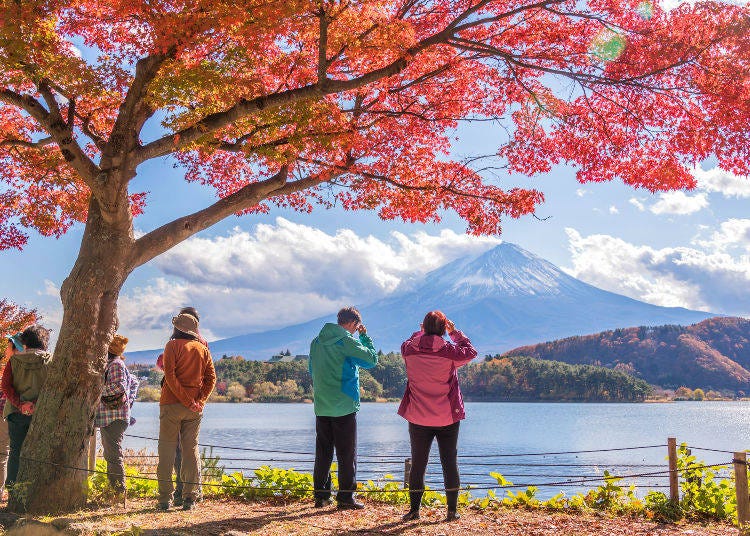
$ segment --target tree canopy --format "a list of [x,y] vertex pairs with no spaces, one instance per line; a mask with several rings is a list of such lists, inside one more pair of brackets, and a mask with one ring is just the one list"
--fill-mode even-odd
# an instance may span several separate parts
[[[713,155],[722,167],[746,175],[750,159],[747,129],[750,114],[748,9],[709,1],[668,11],[646,1],[500,0],[241,1],[193,0],[145,1],[36,1],[3,3],[0,13],[0,103],[0,179],[9,186],[0,197],[0,246],[21,247],[29,227],[57,237],[77,221],[86,221],[91,192],[109,219],[127,208],[136,214],[144,209],[145,192],[129,192],[129,207],[122,207],[129,182],[142,162],[173,153],[186,170],[186,179],[212,186],[224,201],[201,216],[139,237],[133,261],[139,265],[184,238],[186,222],[193,233],[236,211],[267,211],[270,203],[308,212],[316,204],[378,210],[383,219],[438,220],[441,209],[456,210],[472,233],[499,233],[502,217],[532,213],[543,196],[536,190],[494,184],[480,173],[484,160],[460,161],[448,156],[451,135],[459,120],[498,119],[509,130],[507,139],[498,136],[498,155],[509,171],[533,175],[561,162],[577,165],[579,181],[620,180],[652,191],[693,186],[692,164]],[[160,123],[159,136],[143,140],[143,126],[150,121]]]

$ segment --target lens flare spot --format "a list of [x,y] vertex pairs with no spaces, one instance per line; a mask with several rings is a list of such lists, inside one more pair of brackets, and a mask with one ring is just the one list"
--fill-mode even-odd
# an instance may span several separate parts
[[652,2],[647,0],[643,0],[637,4],[635,10],[638,15],[644,20],[649,20],[653,17],[653,13],[654,9]]
[[612,61],[617,59],[623,52],[626,46],[626,42],[625,38],[616,32],[609,29],[605,29],[600,32],[593,40],[590,46],[590,53],[605,61]]

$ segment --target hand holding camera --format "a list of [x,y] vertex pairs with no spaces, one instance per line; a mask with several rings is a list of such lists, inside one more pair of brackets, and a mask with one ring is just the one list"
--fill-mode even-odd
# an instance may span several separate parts
[[359,324],[357,328],[357,331],[361,334],[366,334],[367,330],[364,324]]
[[446,329],[448,334],[452,333],[456,330],[454,322],[449,319],[446,319]]

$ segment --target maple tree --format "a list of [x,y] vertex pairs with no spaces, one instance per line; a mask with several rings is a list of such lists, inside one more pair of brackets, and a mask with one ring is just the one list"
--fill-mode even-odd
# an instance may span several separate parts
[[[86,223],[79,256],[61,288],[64,317],[50,374],[23,450],[18,490],[10,505],[32,511],[76,509],[85,500],[79,467],[101,388],[106,349],[117,323],[116,304],[121,287],[132,270],[196,233],[235,213],[265,212],[273,205],[309,212],[315,205],[374,210],[383,218],[435,222],[446,209],[465,219],[469,233],[500,233],[502,218],[531,214],[544,197],[534,189],[504,186],[482,173],[483,159],[461,161],[450,156],[450,138],[461,120],[492,120],[504,123],[508,133],[495,155],[511,173],[533,175],[560,163],[575,164],[580,182],[617,180],[653,191],[694,186],[690,166],[712,156],[722,168],[748,174],[750,105],[748,8],[710,2],[665,11],[645,1],[619,0],[232,0],[29,0],[5,1],[0,9],[0,182],[0,245],[22,248],[29,229],[58,237],[77,221]],[[146,195],[130,186],[140,164],[170,154],[185,171],[187,179],[216,189],[217,202],[135,237],[132,219],[145,209]]]

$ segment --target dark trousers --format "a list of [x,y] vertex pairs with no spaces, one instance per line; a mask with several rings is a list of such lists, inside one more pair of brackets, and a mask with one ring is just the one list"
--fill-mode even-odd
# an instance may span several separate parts
[[460,420],[453,424],[442,427],[430,427],[409,423],[409,431],[411,448],[412,464],[409,481],[410,495],[411,510],[419,509],[424,490],[424,480],[431,447],[434,437],[437,440],[446,492],[448,510],[455,511],[457,506],[458,490],[460,486],[460,481],[457,460],[457,445]]
[[8,415],[8,429],[10,440],[10,451],[8,459],[8,463],[6,485],[10,486],[15,483],[19,469],[20,457],[20,453],[31,422],[32,416],[15,412]]
[[127,421],[120,419],[116,419],[108,425],[101,428],[100,429],[104,457],[107,463],[107,476],[111,487],[117,491],[124,491],[125,487],[125,471],[122,445],[125,432],[128,426]]
[[356,423],[356,413],[338,417],[316,416],[316,449],[313,476],[316,499],[328,499],[331,495],[331,479],[330,470],[335,450],[338,466],[339,491],[336,498],[338,502],[351,502],[353,498],[353,492],[356,488],[356,442],[357,438]]

